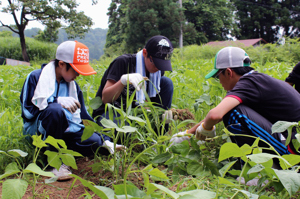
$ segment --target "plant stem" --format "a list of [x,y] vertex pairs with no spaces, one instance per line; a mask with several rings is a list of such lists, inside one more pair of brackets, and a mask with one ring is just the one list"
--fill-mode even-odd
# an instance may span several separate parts
[[135,157],[135,158],[130,164],[126,170],[125,176],[124,179],[124,188],[126,199],[128,199],[127,192],[126,184],[127,182],[127,178],[130,173],[130,169],[134,162],[142,156],[140,155],[142,155],[149,150],[150,150],[154,147],[160,143],[156,143],[158,144],[155,144],[152,146],[146,149],[138,155]]

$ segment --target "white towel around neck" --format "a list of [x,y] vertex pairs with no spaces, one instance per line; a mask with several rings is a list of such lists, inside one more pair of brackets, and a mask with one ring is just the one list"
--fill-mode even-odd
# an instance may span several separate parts
[[[38,110],[44,110],[48,105],[48,101],[47,103],[48,98],[52,96],[55,91],[55,85],[56,79],[55,66],[54,61],[52,61],[49,63],[43,68],[33,95],[32,100],[31,100],[34,105],[40,109]],[[69,96],[75,98],[77,101],[78,99],[76,86],[74,81],[69,82]]]
[[[148,92],[149,97],[155,97],[157,93],[161,92],[160,91],[160,88],[161,72],[159,69],[158,71],[154,73],[150,73],[149,82],[146,82],[146,91],[148,86],[149,87]],[[146,76],[145,65],[143,54],[143,50],[142,50],[138,52],[136,56],[136,73],[138,73],[142,75],[144,77]],[[145,96],[142,90],[138,91],[137,90],[136,97],[137,102],[142,103],[144,103],[145,99]]]

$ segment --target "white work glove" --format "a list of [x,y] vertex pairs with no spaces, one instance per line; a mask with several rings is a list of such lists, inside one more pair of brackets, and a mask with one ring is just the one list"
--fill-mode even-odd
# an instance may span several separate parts
[[72,97],[58,97],[57,99],[57,103],[61,105],[61,106],[69,111],[73,114],[78,108],[81,108],[81,106],[79,102],[80,101],[78,101]]
[[122,75],[120,80],[123,85],[127,85],[127,81],[129,81],[129,84],[131,84],[135,87],[137,91],[141,91],[139,90],[141,89],[143,85],[144,87],[145,82],[141,83],[140,82],[144,80],[144,78],[141,74],[137,73],[129,73],[131,74],[126,74]]
[[[114,152],[114,143],[108,140],[105,140],[103,144],[103,146],[107,147],[107,148],[111,154],[114,154],[115,150]],[[116,144],[116,151],[118,151],[126,149],[127,148],[123,145]]]
[[171,110],[167,110],[163,113],[165,114],[162,114],[162,121],[165,121],[165,124],[169,124],[172,120],[173,118],[173,114]]
[[174,134],[170,140],[171,145],[170,143],[169,147],[170,147],[175,144],[180,143],[186,140],[189,140],[192,135],[191,134],[187,134],[187,131],[182,131],[184,132],[181,132]]
[[209,138],[215,137],[216,135],[216,129],[214,125],[213,128],[210,130],[206,130],[203,125],[204,123],[203,121],[196,130],[196,139],[200,140],[201,139],[201,135],[203,135]]

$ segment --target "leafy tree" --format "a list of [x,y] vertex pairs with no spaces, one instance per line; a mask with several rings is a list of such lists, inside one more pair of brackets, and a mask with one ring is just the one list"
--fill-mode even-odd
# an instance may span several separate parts
[[276,28],[276,20],[279,16],[278,9],[277,11],[278,5],[276,0],[260,0],[258,1],[254,0],[250,0],[244,1],[234,0],[234,3],[237,9],[237,16],[239,17],[239,21],[238,25],[240,29],[240,35],[237,36],[238,39],[244,39],[263,38],[268,42],[272,42],[276,40],[276,36],[278,33],[279,29],[278,25]]
[[[0,20],[0,26],[7,27],[15,33],[19,35],[22,52],[23,57],[24,61],[29,61],[29,57],[27,53],[26,46],[24,31],[26,27],[30,21],[39,21],[48,26],[49,27],[55,26],[56,28],[58,22],[61,26],[63,25],[62,21],[68,26],[65,29],[70,38],[74,38],[75,36],[79,36],[83,37],[84,33],[88,31],[92,24],[92,19],[88,17],[82,12],[77,12],[76,9],[78,5],[75,0],[60,0],[56,1],[48,0],[18,0],[12,1],[12,0],[8,0],[8,7],[2,7],[2,12],[7,13],[12,15],[14,19],[15,25],[11,25],[5,24]],[[16,16],[20,13],[19,17]],[[97,3],[94,0],[93,3]],[[56,21],[58,20],[63,20],[61,21]]]
[[171,0],[129,0],[128,3],[128,13],[127,11],[128,25],[126,31],[126,49],[130,52],[136,52],[139,48],[143,48],[145,44],[146,40],[153,36],[158,34],[163,35],[169,38],[174,46],[177,46],[180,32],[180,25],[183,20],[183,13],[178,4],[177,1]]
[[109,14],[109,29],[107,37],[106,49],[105,50],[106,54],[117,52],[128,53],[134,53],[139,49],[143,48],[147,39],[148,39],[152,36],[159,34],[166,36],[171,40],[175,47],[178,43],[180,29],[180,25],[184,18],[182,10],[179,8],[179,4],[174,0],[113,0],[109,9],[108,16]]
[[282,28],[283,32],[283,35],[286,35],[291,37],[295,37],[299,36],[300,32],[300,1],[296,0],[291,0],[289,1],[279,1],[277,2],[279,13],[279,17],[277,20],[278,25]]
[[236,21],[234,15],[235,8],[231,1],[225,0],[205,0],[207,1],[199,0],[187,0],[183,2],[184,12],[186,19],[190,24],[185,26],[184,31],[184,38],[183,40],[189,44],[196,44],[207,43],[208,41],[223,40],[228,39],[229,35],[236,36],[238,32]]
[[123,46],[125,42],[125,38],[126,20],[126,13],[127,7],[126,0],[112,0],[112,1],[109,8],[108,7],[109,24],[109,28],[107,34],[105,48],[105,52],[106,56],[110,56],[114,54],[121,54],[122,50],[120,50],[120,46]]
[[52,23],[47,25],[46,29],[44,31],[40,30],[36,36],[34,36],[34,38],[40,41],[55,42],[58,40],[58,30],[60,27],[60,23],[56,21],[57,22]]

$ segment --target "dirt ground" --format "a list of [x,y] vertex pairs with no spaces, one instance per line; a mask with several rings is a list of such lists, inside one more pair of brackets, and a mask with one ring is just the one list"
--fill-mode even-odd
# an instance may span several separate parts
[[[73,186],[74,179],[66,181],[54,182],[49,184],[45,184],[45,180],[48,177],[40,177],[36,186],[36,198],[45,199],[45,198],[56,199],[63,199],[67,198],[72,199],[84,198],[86,192],[90,193],[94,198],[100,198],[97,196],[93,196],[93,192],[87,188],[83,186],[78,179]],[[96,185],[102,186],[106,185],[108,187],[112,188],[112,184],[115,182],[112,182],[112,173],[106,170],[101,170],[94,174],[90,166],[94,164],[94,160],[84,157],[76,160],[78,170],[71,169],[72,173],[82,178],[91,182]],[[173,116],[177,115],[177,119],[181,120],[194,119],[194,115],[190,111],[186,109],[172,109]],[[139,188],[142,188],[143,180],[140,174],[131,174],[131,176],[128,176],[128,181],[130,181],[134,184]],[[32,198],[32,187],[29,185],[23,199]],[[2,194],[2,183],[0,183],[0,199]]]

